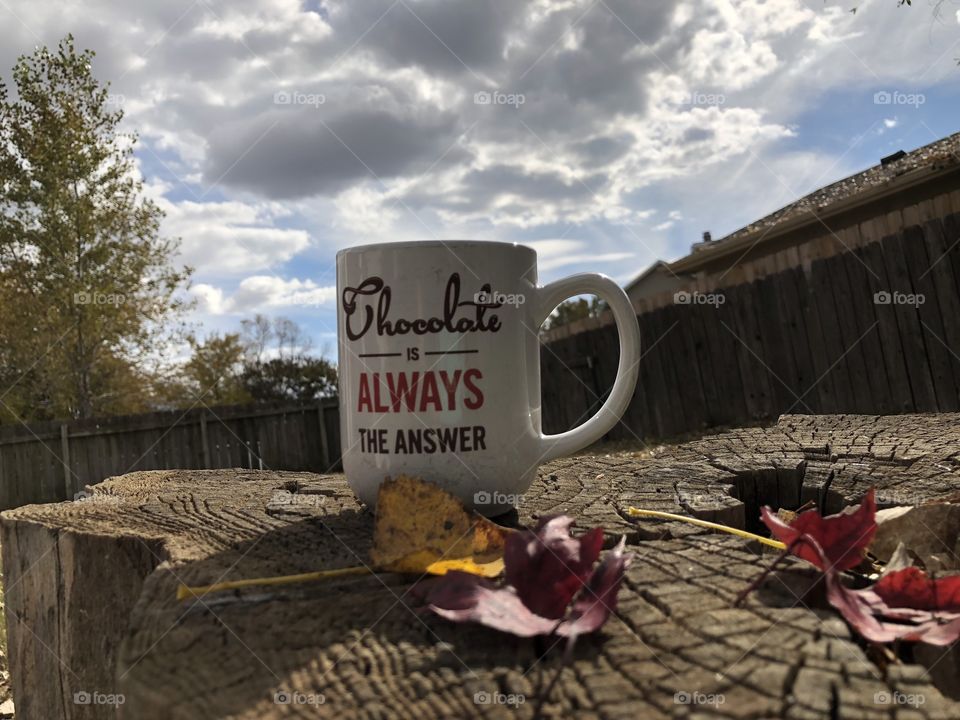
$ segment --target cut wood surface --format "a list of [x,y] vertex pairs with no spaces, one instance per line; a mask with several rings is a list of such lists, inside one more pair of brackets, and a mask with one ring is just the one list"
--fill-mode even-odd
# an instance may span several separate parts
[[[563,645],[514,638],[475,626],[459,626],[412,611],[411,578],[395,575],[369,575],[295,586],[251,588],[178,603],[176,586],[367,564],[373,517],[353,496],[342,476],[244,470],[135,472],[97,485],[85,501],[24,507],[1,514],[10,665],[18,718],[168,718],[401,717],[531,717],[544,686],[560,665]],[[624,533],[635,555],[620,596],[618,613],[596,636],[581,639],[543,709],[546,717],[903,718],[960,718],[957,652],[918,647],[903,663],[889,664],[855,638],[840,617],[809,590],[815,575],[797,560],[736,609],[732,600],[773,557],[756,544],[677,522],[626,519],[628,506],[680,513],[756,530],[760,505],[795,508],[811,499],[833,513],[875,485],[880,505],[913,504],[960,492],[960,414],[898,416],[785,416],[773,427],[734,430],[641,456],[629,453],[587,454],[546,464],[509,524],[531,524],[538,515],[565,513],[577,516],[580,529],[603,524],[612,543]],[[122,693],[122,706],[101,704]]]

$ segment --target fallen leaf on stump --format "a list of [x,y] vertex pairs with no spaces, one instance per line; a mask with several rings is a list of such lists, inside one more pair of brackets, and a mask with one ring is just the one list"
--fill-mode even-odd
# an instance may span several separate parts
[[799,514],[790,524],[784,523],[769,507],[762,510],[761,517],[772,533],[787,545],[787,552],[807,561],[823,572],[829,601],[862,637],[872,642],[917,641],[935,645],[947,645],[960,638],[960,575],[933,578],[917,567],[907,567],[885,572],[877,582],[866,588],[852,589],[843,584],[842,572],[857,566],[864,556],[877,527],[874,492],[871,488],[860,505],[824,518],[814,511]]
[[418,478],[401,475],[387,480],[380,486],[376,508],[373,547],[370,552],[371,561],[377,569],[394,572],[441,575],[451,571],[461,571],[486,577],[496,577],[504,570],[505,539],[514,532],[495,524],[477,513],[467,510],[461,501],[438,486]]
[[[860,505],[845,509],[839,513],[824,517],[815,509],[798,514],[791,523],[784,522],[770,508],[764,507],[761,512],[762,519],[774,536],[785,544],[791,553],[809,562],[820,569],[835,568],[839,570],[846,570],[857,566],[863,559],[876,531],[877,526],[875,521],[876,507],[874,490],[870,488]],[[807,542],[797,542],[802,536],[812,539],[823,552],[816,552]]]
[[578,539],[569,534],[574,520],[566,515],[542,519],[535,529],[513,533],[507,537],[505,551],[505,581],[501,586],[483,578],[454,571],[418,584],[413,591],[433,613],[455,622],[476,622],[491,628],[523,637],[554,634],[570,638],[593,632],[602,626],[616,607],[618,589],[632,556],[624,554],[625,538],[597,564],[603,537],[602,528],[595,528]]
[[506,583],[513,587],[531,611],[546,618],[558,618],[562,616],[573,597],[584,585],[590,577],[602,547],[603,539],[603,528],[594,528],[577,539],[569,534],[575,520],[568,516],[557,516],[540,522],[535,531],[519,533],[505,545]]
[[918,641],[934,645],[949,645],[960,637],[960,576],[932,578],[918,568],[912,567],[887,574],[872,586],[861,589],[851,589],[843,585],[840,575],[834,571],[825,574],[828,600],[864,638],[873,642]]
[[900,543],[904,544],[907,550],[916,555],[927,570],[947,571],[960,569],[958,557],[960,550],[960,504],[938,502],[915,506],[904,506],[884,509],[877,512],[877,532],[871,547],[871,554],[882,560],[888,560]]
[[370,553],[371,565],[365,565],[289,575],[226,581],[200,586],[178,585],[177,599],[199,598],[211,593],[257,586],[277,586],[379,572],[443,575],[449,572],[458,572],[474,576],[495,577],[503,573],[505,540],[513,531],[495,524],[477,513],[468,511],[459,500],[434,484],[407,475],[387,480],[380,487],[374,525],[374,543]]

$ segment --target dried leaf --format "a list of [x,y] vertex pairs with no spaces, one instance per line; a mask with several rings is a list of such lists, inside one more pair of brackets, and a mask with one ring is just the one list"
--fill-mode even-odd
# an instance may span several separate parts
[[632,557],[624,554],[625,536],[612,551],[607,553],[592,575],[586,589],[574,603],[569,620],[563,621],[557,630],[558,634],[571,637],[582,634],[588,634],[597,630],[605,623],[609,616],[617,608],[617,596],[625,571]]
[[881,578],[890,573],[914,566],[917,560],[916,556],[907,549],[905,545],[901,542],[897,546],[884,566],[880,575]]
[[918,568],[910,567],[890,573],[880,579],[871,589],[889,606],[953,612],[960,612],[960,575],[932,578]]
[[455,622],[474,622],[521,637],[550,634],[558,625],[557,621],[536,615],[525,605],[512,588],[496,586],[486,579],[464,573],[454,571],[431,582],[424,599],[428,606],[435,614]]
[[535,530],[516,533],[507,538],[505,556],[505,584],[499,586],[485,579],[456,571],[420,583],[412,590],[433,613],[455,622],[471,621],[522,637],[528,637],[555,633],[570,638],[600,629],[616,606],[616,596],[631,556],[624,554],[625,539],[596,565],[602,542],[602,528],[595,528],[580,538],[570,536],[571,518],[562,516],[541,520]]
[[594,528],[578,539],[569,534],[574,520],[567,516],[557,516],[540,520],[535,530],[515,533],[507,539],[505,548],[506,582],[514,587],[521,600],[532,612],[547,618],[562,618],[574,595],[586,584],[599,556],[603,540],[603,528]]
[[948,645],[960,638],[960,576],[935,579],[930,578],[919,568],[907,568],[886,575],[873,586],[858,590],[849,589],[842,584],[839,573],[832,571],[825,573],[828,600],[863,637],[873,642],[918,641],[935,645]]
[[903,543],[909,551],[916,554],[927,570],[960,570],[960,562],[957,555],[960,550],[960,505],[940,502],[910,507],[900,507],[884,509],[877,512],[877,532],[870,548],[872,554],[882,560],[889,559],[899,543]]
[[[860,505],[846,508],[839,513],[824,517],[815,510],[809,510],[800,514],[789,524],[782,521],[768,508],[762,508],[762,519],[773,535],[789,547],[793,546],[792,554],[809,562],[822,570],[830,568],[846,570],[857,566],[864,557],[876,530],[875,514],[876,510],[874,489],[870,488]],[[814,541],[823,553],[816,552],[808,542],[797,542],[803,536]]]
[[799,513],[789,510],[785,508],[779,508],[776,513],[777,517],[783,522],[787,524],[791,523],[795,520]]
[[809,562],[823,571],[829,601],[861,636],[873,642],[918,641],[935,645],[946,645],[960,639],[960,576],[933,578],[917,567],[905,567],[885,572],[873,586],[852,590],[842,582],[842,571],[858,565],[876,529],[874,494],[872,488],[859,506],[825,518],[803,512],[788,526],[765,507],[762,514],[763,520],[775,535],[787,544],[789,552]]
[[514,532],[495,524],[478,514],[467,510],[459,500],[434,484],[407,475],[386,480],[380,487],[377,501],[374,532],[374,543],[370,553],[372,563],[380,570],[418,574],[427,573],[441,575],[453,570],[494,578],[503,571],[504,542]]
[[473,558],[439,559],[434,551],[423,550],[415,552],[392,561],[387,565],[381,567],[381,569],[393,572],[416,574],[427,573],[433,575],[443,575],[451,571],[460,571],[475,575],[492,578],[500,575],[504,569],[504,562],[502,557],[483,563],[476,562]]

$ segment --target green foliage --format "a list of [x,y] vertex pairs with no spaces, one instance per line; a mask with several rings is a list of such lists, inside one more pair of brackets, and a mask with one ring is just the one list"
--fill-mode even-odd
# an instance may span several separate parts
[[0,304],[5,320],[0,330],[0,378],[5,392],[0,400],[0,418],[40,419],[131,412],[146,409],[150,394],[140,369],[142,362],[176,326],[184,307],[174,294],[189,281],[190,268],[173,268],[177,242],[159,237],[160,208],[141,196],[142,184],[136,174],[132,155],[137,137],[118,133],[122,110],[111,107],[108,91],[92,75],[93,51],[77,51],[68,35],[54,53],[43,47],[19,59],[13,70],[16,97],[0,82]]
[[596,317],[606,310],[606,303],[594,296],[589,302],[585,298],[571,299],[560,304],[547,319],[542,329],[549,330],[580,320],[590,317]]
[[315,402],[322,398],[335,395],[337,379],[336,368],[325,359],[306,356],[277,358],[248,365],[243,372],[243,384],[247,392],[257,401],[286,401],[302,403]]
[[184,365],[182,389],[186,391],[180,393],[178,405],[227,405],[248,403],[253,399],[243,386],[241,378],[243,372],[247,349],[237,333],[221,335],[213,333],[202,342],[198,342],[195,337],[190,339],[193,355]]
[[[243,372],[242,379],[246,391],[257,401],[315,402],[321,398],[335,395],[337,391],[337,377],[336,368],[324,358],[310,356],[310,343],[296,323],[284,317],[273,318],[273,322],[258,313],[254,318],[242,322],[243,334],[247,344],[248,360]],[[267,359],[266,355],[272,343],[276,357]]]
[[192,355],[179,371],[176,378],[167,383],[162,394],[168,404],[183,407],[239,404],[259,402],[311,403],[337,394],[337,370],[328,360],[309,355],[310,343],[296,323],[284,317],[271,319],[259,314],[241,322],[242,332],[222,335],[215,333],[200,341],[194,337],[190,339]]

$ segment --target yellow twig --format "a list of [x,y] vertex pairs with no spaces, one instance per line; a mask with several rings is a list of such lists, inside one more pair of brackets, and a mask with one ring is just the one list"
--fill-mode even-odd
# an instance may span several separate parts
[[732,527],[687,516],[652,510],[647,510],[629,507],[626,512],[633,517],[652,517],[662,519],[679,521],[718,531],[729,533],[749,540],[753,540],[765,545],[782,550],[786,550],[786,545],[779,541]]
[[344,576],[370,574],[376,571],[365,566],[357,566],[283,576],[226,581],[204,586],[188,586],[181,584],[177,590],[177,599],[182,600],[192,597],[201,597],[211,593],[225,590],[264,585],[268,586],[289,584],[327,579]]

